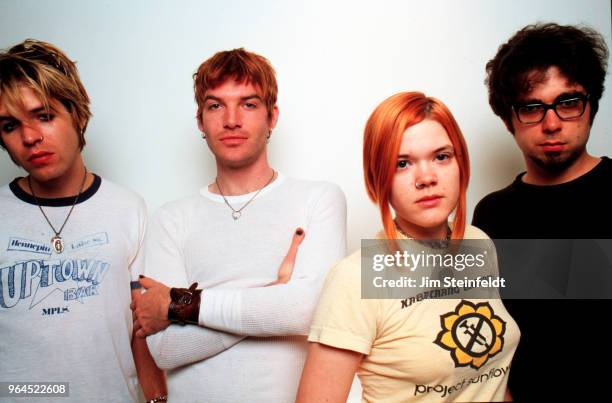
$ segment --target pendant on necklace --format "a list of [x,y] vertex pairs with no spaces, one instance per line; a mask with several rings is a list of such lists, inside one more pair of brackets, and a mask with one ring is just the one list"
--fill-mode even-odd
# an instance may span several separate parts
[[233,211],[232,213],[232,217],[234,220],[238,220],[241,216],[241,212],[239,211]]
[[59,235],[55,235],[55,236],[51,238],[51,244],[54,249],[56,253],[61,254],[64,250],[64,244],[63,240]]

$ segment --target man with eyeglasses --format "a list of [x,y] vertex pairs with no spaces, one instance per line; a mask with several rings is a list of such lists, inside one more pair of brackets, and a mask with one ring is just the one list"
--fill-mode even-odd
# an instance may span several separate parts
[[[482,229],[493,239],[612,239],[612,161],[607,157],[596,157],[587,152],[586,146],[604,88],[608,56],[608,49],[601,35],[592,29],[548,23],[531,25],[522,29],[500,47],[495,57],[486,65],[489,102],[495,114],[502,119],[524,156],[526,172],[519,174],[509,186],[488,195],[479,202],[474,213],[473,224]],[[562,399],[576,393],[583,398],[592,394],[598,398],[607,376],[594,370],[595,361],[610,362],[610,350],[597,348],[596,330],[602,320],[598,311],[604,307],[611,307],[610,300],[517,300],[505,300],[506,306],[521,328],[522,338],[515,356],[509,387],[517,401],[539,401],[556,397]],[[568,275],[560,264],[550,276],[557,281]],[[584,266],[579,275],[586,276]],[[502,275],[504,267],[500,257]]]

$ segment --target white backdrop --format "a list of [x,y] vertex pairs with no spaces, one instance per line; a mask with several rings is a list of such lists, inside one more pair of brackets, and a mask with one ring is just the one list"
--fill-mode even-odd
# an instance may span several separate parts
[[[371,205],[364,190],[361,163],[362,130],[368,116],[379,102],[398,91],[419,90],[442,99],[452,109],[466,137],[471,154],[473,173],[468,195],[470,214],[480,197],[509,183],[524,165],[511,136],[489,109],[484,81],[484,64],[495,54],[497,47],[523,25],[540,21],[590,25],[600,31],[611,45],[610,0],[575,0],[453,1],[344,1],[314,0],[306,2],[262,1],[154,1],[4,0],[0,2],[0,48],[5,48],[30,37],[55,43],[77,61],[81,77],[92,99],[93,118],[88,129],[85,157],[88,168],[143,195],[152,211],[167,201],[191,194],[214,178],[214,162],[197,129],[191,77],[198,65],[215,52],[240,46],[267,56],[276,68],[279,82],[280,119],[269,146],[272,165],[286,174],[303,178],[329,180],[340,184],[348,199],[349,250],[357,249],[361,237],[369,237],[380,228],[377,210]],[[612,105],[609,91],[604,94],[589,145],[589,151],[597,155],[612,155]],[[22,174],[5,153],[0,151],[0,184]]]
[[[55,43],[77,61],[81,76],[92,99],[93,117],[86,135],[88,143],[84,151],[88,168],[143,195],[151,210],[172,199],[191,194],[214,178],[214,162],[196,127],[191,75],[200,63],[217,51],[243,46],[269,58],[278,72],[280,119],[269,146],[272,166],[290,176],[338,182],[346,194],[348,203],[349,250],[357,249],[361,238],[370,236],[380,228],[378,213],[366,197],[361,166],[362,129],[374,106],[395,92],[418,89],[443,100],[453,112],[465,134],[471,154],[473,174],[468,195],[470,213],[480,197],[509,183],[524,165],[511,136],[489,108],[484,80],[484,64],[494,55],[498,46],[523,25],[540,21],[591,25],[602,33],[610,45],[610,0],[576,2],[572,0],[458,1],[340,1],[318,0],[306,2],[258,1],[108,1],[91,2],[64,0],[47,1],[5,0],[0,3],[0,48],[4,48],[30,37]],[[605,92],[588,147],[596,155],[612,154],[612,120],[610,94]],[[0,155],[0,184],[22,174],[3,151]]]

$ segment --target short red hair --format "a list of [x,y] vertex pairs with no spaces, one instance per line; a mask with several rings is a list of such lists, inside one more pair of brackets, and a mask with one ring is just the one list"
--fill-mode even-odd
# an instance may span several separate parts
[[266,58],[242,48],[219,52],[202,63],[193,77],[194,83],[195,99],[198,105],[197,117],[200,117],[205,100],[206,91],[217,87],[229,79],[242,83],[252,84],[260,90],[262,99],[268,111],[268,117],[272,117],[272,112],[277,100],[278,89],[274,69]]
[[469,159],[466,143],[459,127],[450,111],[441,101],[418,92],[402,92],[388,98],[377,107],[367,121],[364,133],[363,164],[366,189],[371,200],[379,206],[385,233],[388,239],[396,239],[398,235],[391,212],[390,200],[392,188],[392,183],[397,167],[397,159],[404,132],[410,127],[428,119],[440,123],[446,131],[453,146],[460,173],[460,188],[459,199],[456,207],[451,238],[456,239],[463,239],[466,223],[466,193],[470,174]]

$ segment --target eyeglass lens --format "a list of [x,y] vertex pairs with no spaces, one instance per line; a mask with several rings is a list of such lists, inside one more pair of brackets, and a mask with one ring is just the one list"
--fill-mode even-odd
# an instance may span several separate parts
[[586,102],[586,96],[577,96],[556,101],[552,104],[536,103],[522,105],[517,108],[517,118],[523,123],[538,123],[543,120],[548,109],[553,109],[559,118],[567,120],[579,117],[584,113]]

